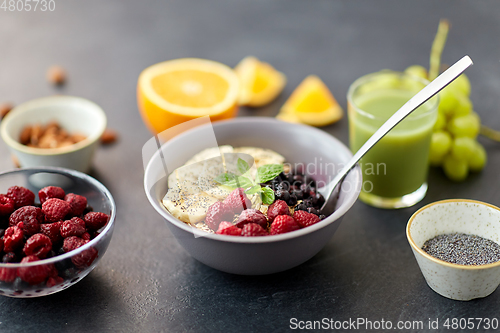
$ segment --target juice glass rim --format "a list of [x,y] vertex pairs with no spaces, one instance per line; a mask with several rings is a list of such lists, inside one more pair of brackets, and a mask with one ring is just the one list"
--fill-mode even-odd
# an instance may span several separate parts
[[[406,77],[414,81],[422,83],[426,85],[430,83],[430,81],[426,79],[413,75],[404,72],[400,72],[391,70],[384,70],[364,75],[355,80],[349,87],[347,94],[347,101],[352,107],[356,112],[368,118],[385,122],[387,119],[382,117],[376,116],[363,110],[353,101],[353,97],[355,90],[365,83],[370,81],[374,77],[384,74],[394,74],[401,77]],[[410,121],[415,121],[425,117],[433,113],[437,110],[439,103],[439,95],[437,94],[429,100],[424,103],[425,104],[432,102],[435,97],[434,105],[431,106],[428,111],[418,115],[413,114],[404,119]]]

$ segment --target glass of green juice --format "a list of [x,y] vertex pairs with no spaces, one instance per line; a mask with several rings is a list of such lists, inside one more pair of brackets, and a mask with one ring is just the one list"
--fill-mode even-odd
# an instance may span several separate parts
[[[424,198],[427,190],[427,185],[426,181],[429,163],[429,150],[433,127],[437,118],[438,96],[431,99],[417,109],[393,129],[384,137],[361,159],[360,163],[363,174],[363,187],[359,198],[364,202],[375,207],[386,208],[400,208],[412,206]],[[350,148],[354,153],[371,137],[380,126],[414,95],[430,82],[418,77],[403,73],[384,70],[380,72],[369,74],[358,79],[350,86],[347,94],[348,106]]]

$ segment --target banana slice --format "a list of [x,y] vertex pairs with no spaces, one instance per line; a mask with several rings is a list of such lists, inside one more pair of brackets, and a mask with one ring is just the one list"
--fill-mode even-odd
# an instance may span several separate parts
[[263,165],[268,164],[282,164],[285,162],[285,158],[281,155],[271,150],[267,149],[260,148],[254,147],[239,147],[233,149],[233,153],[241,153],[251,155],[254,159],[257,168]]
[[176,218],[184,222],[190,223],[192,224],[204,220],[208,209],[212,204],[218,201],[217,199],[204,193],[201,193],[183,196],[178,194],[173,197],[167,194],[163,200],[163,204],[170,213]]
[[229,153],[233,152],[233,147],[229,145],[222,145],[222,146],[211,148],[206,149],[195,155],[183,165],[187,165],[206,160],[216,157],[221,157],[225,153]]

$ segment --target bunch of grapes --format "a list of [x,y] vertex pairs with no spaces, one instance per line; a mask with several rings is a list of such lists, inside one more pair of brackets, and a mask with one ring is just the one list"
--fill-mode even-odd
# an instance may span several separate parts
[[[464,181],[470,172],[480,172],[484,167],[487,160],[487,155],[485,149],[476,139],[479,133],[481,124],[479,116],[473,111],[473,106],[470,100],[470,82],[466,75],[464,73],[439,93],[440,99],[437,121],[434,125],[429,157],[431,166],[441,166],[449,179],[456,181]],[[418,65],[414,65],[407,68],[404,72],[417,76],[422,77],[427,79],[427,70],[423,67]]]

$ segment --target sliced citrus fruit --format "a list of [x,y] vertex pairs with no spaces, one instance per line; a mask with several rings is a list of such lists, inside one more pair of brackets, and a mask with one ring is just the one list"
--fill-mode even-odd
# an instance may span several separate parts
[[212,121],[234,117],[238,109],[237,102],[239,90],[239,80],[234,71],[229,67],[220,63],[208,60],[192,58],[184,58],[159,63],[145,69],[139,76],[137,90],[138,105],[145,124],[155,133],[159,133],[173,126],[199,117],[209,115]]
[[298,122],[314,126],[324,126],[335,122],[342,118],[343,114],[343,110],[329,90],[319,77],[314,75],[310,75],[302,81],[282,107],[277,117],[279,119],[291,122]]
[[261,62],[255,57],[249,56],[240,61],[240,62],[234,69],[240,80],[240,90],[239,101],[241,105],[246,105],[254,107],[264,106],[274,100],[282,91],[286,83],[286,76],[282,73],[278,71],[268,63]]

